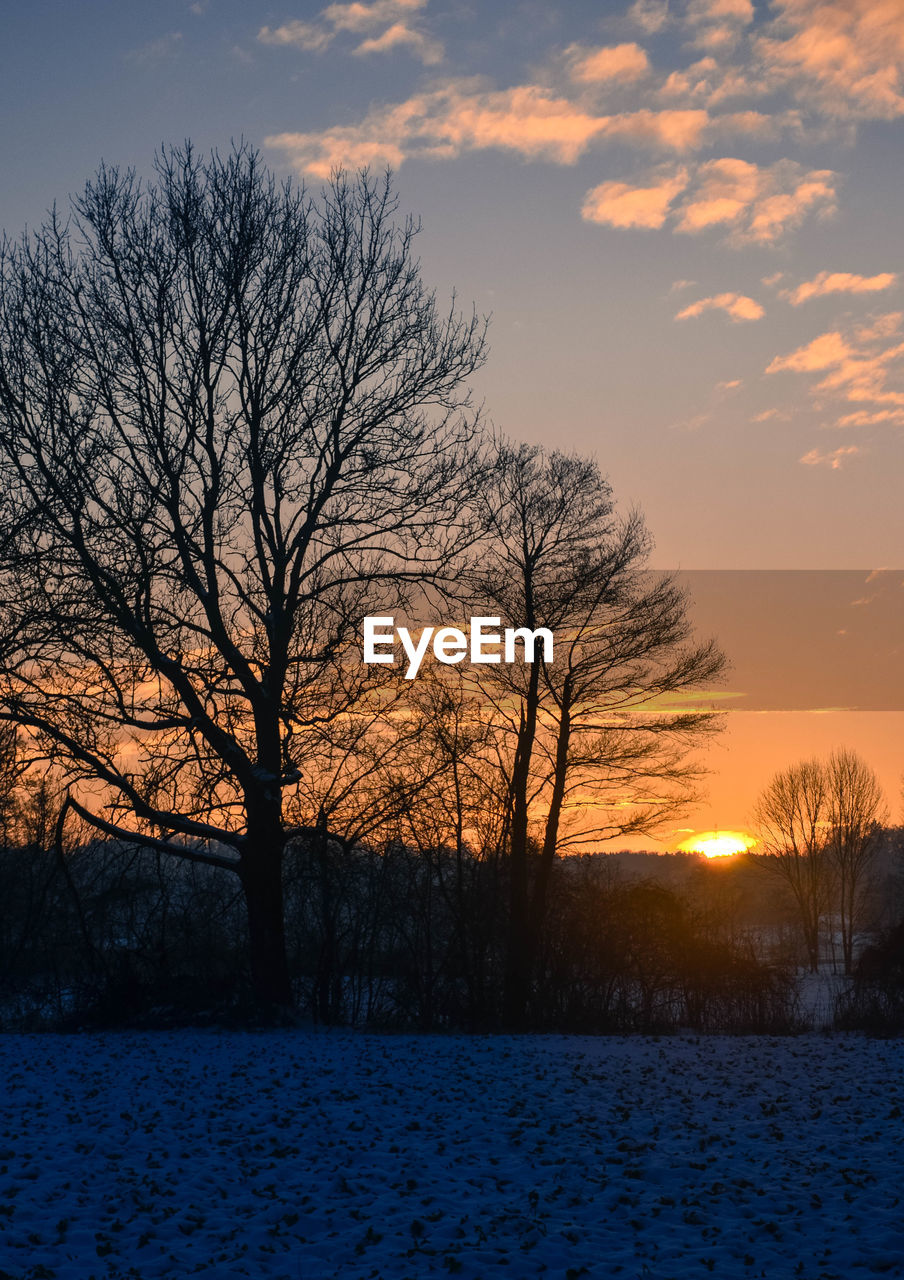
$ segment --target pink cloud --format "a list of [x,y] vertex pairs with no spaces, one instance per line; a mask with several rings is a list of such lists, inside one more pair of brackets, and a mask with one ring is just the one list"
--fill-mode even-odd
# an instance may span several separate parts
[[669,23],[669,11],[668,0],[634,0],[627,14],[628,18],[648,34],[653,34],[663,29]]
[[[765,370],[767,374],[785,371],[801,373],[819,373],[823,375],[810,389],[822,399],[832,396],[851,402],[862,402],[876,406],[904,406],[904,342],[900,341],[901,313],[890,313],[867,325],[858,327],[846,336],[838,331],[826,332],[786,356],[776,357]],[[839,425],[855,425],[850,419]],[[856,425],[868,425],[864,419]]]
[[364,163],[400,165],[409,157],[450,158],[475,150],[500,149],[512,151],[527,159],[572,165],[594,141],[619,140],[654,149],[682,152],[702,145],[709,118],[704,110],[647,109],[613,114],[596,114],[590,108],[540,85],[528,84],[501,90],[475,89],[473,81],[451,81],[442,87],[414,96],[400,103],[373,108],[358,125],[337,126],[315,133],[288,132],[265,138],[266,145],[285,150],[297,170],[323,178],[335,167],[354,167]]
[[595,115],[539,86],[519,86],[508,90],[481,92],[451,82],[447,87],[411,97],[402,103],[373,109],[359,125],[334,127],[317,133],[285,133],[265,138],[266,145],[286,151],[297,170],[319,177],[327,177],[334,167],[356,167],[363,163],[389,164],[398,168],[408,157],[451,158],[470,150],[493,148],[510,150],[530,159],[544,159],[565,165],[575,162],[592,140],[606,133],[609,118]]
[[784,421],[788,420],[790,416],[786,410],[780,410],[773,407],[760,412],[750,418],[751,423],[757,424],[773,420]]
[[851,273],[822,271],[811,280],[803,283],[784,295],[795,307],[812,298],[834,293],[868,293],[882,291],[892,287],[897,281],[897,274],[887,272],[868,277]]
[[736,158],[725,158],[706,162],[699,167],[695,192],[684,202],[677,230],[690,233],[699,232],[714,226],[724,226],[730,229],[736,242],[774,243],[788,231],[797,227],[809,213],[825,216],[835,210],[835,175],[827,170],[804,172],[796,162],[784,160],[768,167],[760,167],[753,163]]
[[842,446],[828,453],[822,453],[817,449],[812,449],[798,460],[803,464],[814,466],[822,465],[834,470],[840,470],[845,459],[857,455],[860,451],[859,446]]
[[[589,191],[584,207],[584,218],[615,226],[663,227],[668,221],[677,232],[692,234],[715,228],[729,232],[729,242],[739,245],[747,243],[774,244],[786,233],[796,228],[810,213],[824,216],[835,209],[834,175],[829,171],[805,171],[796,163],[786,159],[766,168],[737,158],[723,158],[693,166],[653,171],[637,182],[608,182]],[[640,211],[635,219],[633,209]]]
[[842,363],[852,356],[851,348],[839,332],[833,331],[819,336],[806,345],[783,357],[775,357],[766,369],[767,374],[783,371],[802,372],[820,371]]
[[711,119],[705,110],[658,110],[643,109],[609,117],[605,125],[605,133],[610,136],[681,152],[698,148],[703,140],[703,135]]
[[869,426],[887,423],[900,424],[904,423],[904,409],[891,409],[873,411],[859,410],[843,416],[837,420],[836,426],[843,428],[855,426]]
[[687,17],[690,22],[711,21],[719,22],[728,21],[736,21],[746,25],[752,22],[754,17],[754,9],[751,0],[692,0],[687,11]]
[[588,113],[564,98],[553,97],[544,89],[537,86],[525,85],[502,91],[471,95],[452,92],[440,105],[440,109],[425,120],[425,134],[433,130],[438,141],[448,144],[458,153],[467,150],[498,148],[513,150],[531,158],[547,158],[566,164],[573,163],[586,149],[589,142],[606,131],[609,120]]
[[395,23],[378,37],[366,39],[353,50],[356,55],[363,55],[387,52],[400,47],[409,47],[425,65],[433,65],[442,61],[444,56],[443,46],[437,41],[431,39],[419,31],[411,28],[404,23]]
[[733,322],[758,320],[765,314],[761,305],[746,295],[728,292],[698,300],[677,313],[674,319],[679,320],[697,317],[709,310],[723,310]]
[[324,52],[333,42],[339,33],[349,33],[359,36],[384,26],[382,34],[367,37],[352,51],[359,55],[390,52],[399,48],[407,48],[429,66],[443,59],[443,46],[410,22],[426,5],[428,0],[372,0],[372,3],[333,3],[323,9],[315,22],[292,20],[276,28],[265,26],[259,30],[257,38],[263,44],[291,46],[310,52]]
[[371,3],[354,2],[350,3],[334,3],[327,6],[322,12],[322,17],[338,29],[359,32],[372,29],[385,23],[391,23],[401,17],[410,16],[426,7],[428,0],[371,0]]
[[891,119],[904,114],[904,16],[900,0],[775,0],[780,15],[769,34],[760,38],[756,47],[768,73],[787,86],[795,96],[829,116],[858,119]]
[[[718,47],[686,67],[671,71],[660,85],[659,96],[666,100],[680,100],[713,108],[729,100],[752,99],[763,93],[763,85],[751,78],[750,73],[743,63],[734,62]],[[776,119],[781,122],[781,114],[776,112]],[[731,31],[732,43],[736,34]]]
[[261,27],[257,36],[259,42],[270,45],[293,46],[305,51],[320,52],[324,50],[332,43],[335,33],[327,27],[297,20],[292,20],[276,28],[265,26]]
[[614,46],[604,47],[592,52],[573,50],[576,57],[571,69],[572,79],[582,83],[591,83],[613,81],[634,81],[646,75],[649,70],[649,60],[645,50],[635,43],[624,43]]
[[687,187],[688,178],[687,169],[680,169],[663,175],[660,180],[654,180],[643,186],[635,186],[622,182],[605,182],[588,192],[582,208],[582,216],[585,220],[622,228],[659,229],[665,224],[673,200]]

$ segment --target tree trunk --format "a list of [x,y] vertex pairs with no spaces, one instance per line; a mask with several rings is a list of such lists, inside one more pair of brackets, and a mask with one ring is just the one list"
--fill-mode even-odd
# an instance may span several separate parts
[[520,909],[513,903],[509,926],[508,943],[506,957],[503,1018],[506,1029],[514,1031],[523,1030],[525,1023],[530,984],[531,966],[530,943],[525,909]]
[[845,976],[850,976],[853,971],[853,940],[854,918],[853,887],[849,883],[846,868],[842,868],[840,879],[840,921],[842,937],[843,967]]
[[819,910],[813,907],[805,926],[805,936],[810,972],[816,974],[819,970]]
[[530,948],[535,956],[539,951],[547,909],[549,886],[558,844],[558,834],[568,771],[571,730],[571,680],[566,676],[562,697],[559,728],[557,740],[552,792],[545,827],[543,844],[530,907]]
[[246,902],[248,920],[251,972],[255,999],[263,1011],[273,1012],[292,1009],[293,999],[286,949],[282,876],[282,833],[270,840],[255,841],[244,858],[240,874]]
[[523,704],[511,784],[511,825],[509,851],[510,896],[509,903],[509,925],[506,954],[503,1011],[505,1025],[512,1030],[522,1030],[526,1017],[532,966],[529,912],[528,826],[528,787],[531,760],[536,733],[538,696],[538,664],[534,664],[530,674],[527,695]]

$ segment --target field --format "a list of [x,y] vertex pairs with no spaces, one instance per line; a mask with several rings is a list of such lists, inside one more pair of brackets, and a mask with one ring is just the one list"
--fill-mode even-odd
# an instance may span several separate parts
[[300,1031],[179,1033],[10,1036],[0,1038],[3,1098],[0,1116],[0,1276],[22,1280],[130,1277],[278,1277],[294,1280],[438,1275],[532,1277],[755,1277],[821,1279],[902,1272],[904,1213],[900,1175],[904,1104],[901,1042],[845,1036],[746,1038],[412,1037]]

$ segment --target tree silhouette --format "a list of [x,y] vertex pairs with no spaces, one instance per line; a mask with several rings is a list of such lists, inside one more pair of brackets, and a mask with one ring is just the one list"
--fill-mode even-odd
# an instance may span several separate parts
[[854,934],[862,917],[864,891],[871,865],[878,850],[883,824],[889,817],[877,776],[861,757],[850,749],[840,748],[831,754],[826,764],[830,808],[829,855],[834,871],[842,941],[844,972],[849,976],[853,971]]
[[810,970],[816,973],[819,965],[819,934],[820,918],[830,905],[832,894],[831,878],[832,870],[827,851],[831,804],[826,771],[819,760],[807,760],[791,766],[775,775],[759,797],[754,810],[754,828],[759,846],[750,854],[758,863],[786,881],[794,897]]
[[[326,734],[361,698],[361,657],[347,658],[362,615],[404,593],[405,583],[440,576],[464,537],[459,517],[475,428],[465,380],[484,359],[484,326],[475,319],[440,313],[412,255],[412,220],[398,224],[390,182],[337,175],[315,199],[292,183],[276,184],[253,149],[203,159],[188,146],[162,150],[151,186],[129,173],[102,167],[74,203],[68,223],[54,213],[42,228],[0,248],[0,718],[19,727],[22,752],[58,764],[69,783],[67,806],[111,839],[142,844],[237,873],[245,894],[255,995],[271,1007],[292,1003],[284,940],[282,862],[288,838],[285,799],[314,766]],[[312,810],[300,822],[323,833],[323,816]]]
[[611,489],[592,459],[499,441],[491,483],[485,488],[481,514],[489,535],[471,580],[475,606],[531,629],[544,625],[555,633],[554,660],[546,663],[539,649],[533,663],[481,667],[480,689],[492,704],[510,746],[504,764],[508,814],[506,838],[510,877],[510,914],[506,977],[506,1018],[511,1025],[522,1023],[546,914],[551,871],[557,854],[619,835],[656,830],[686,804],[695,772],[687,752],[715,722],[711,713],[668,702],[717,680],[725,660],[713,642],[694,643],[685,597],[673,578],[645,569],[651,541],[636,511],[622,520],[615,513]]
[[753,859],[782,877],[788,884],[796,901],[811,971],[818,971],[820,919],[824,912],[838,910],[841,931],[844,973],[852,974],[854,932],[861,919],[867,877],[881,837],[881,824],[887,820],[887,811],[876,774],[854,751],[839,747],[824,762],[817,759],[801,762],[777,774],[758,799],[755,816],[760,846]]

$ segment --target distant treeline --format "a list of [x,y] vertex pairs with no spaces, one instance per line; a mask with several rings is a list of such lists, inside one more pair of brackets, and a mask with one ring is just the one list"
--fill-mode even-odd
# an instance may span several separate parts
[[[801,1026],[794,975],[806,959],[790,897],[747,856],[710,862],[688,854],[625,853],[567,856],[556,863],[550,889],[550,914],[529,997],[528,1028],[583,1032],[671,1031],[782,1032]],[[5,1028],[147,1025],[254,1018],[243,902],[233,876],[221,869],[98,840],[61,854],[35,843],[0,850],[0,1017]],[[508,890],[506,861],[439,849],[345,847],[334,841],[309,839],[290,845],[284,871],[290,967],[298,1015],[317,1023],[405,1029],[492,1030],[504,1024],[503,996]],[[888,831],[874,865],[869,918],[856,979],[838,1013],[844,1025],[887,1027],[904,1019],[904,881],[897,869],[901,832]],[[832,921],[824,921],[823,963],[832,963]]]

